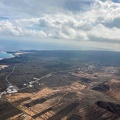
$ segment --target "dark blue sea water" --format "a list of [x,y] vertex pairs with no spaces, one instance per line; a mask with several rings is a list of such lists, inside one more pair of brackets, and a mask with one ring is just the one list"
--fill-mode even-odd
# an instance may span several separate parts
[[15,57],[13,55],[5,52],[0,52],[0,59],[9,58]]

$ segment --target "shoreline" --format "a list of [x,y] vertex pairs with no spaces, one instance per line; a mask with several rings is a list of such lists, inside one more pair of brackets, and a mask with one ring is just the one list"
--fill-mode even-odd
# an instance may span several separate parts
[[1,57],[0,60],[8,59],[16,57],[15,56],[15,55],[7,52],[5,51],[1,51],[0,53],[4,54],[8,54],[10,56],[6,57]]
[[0,58],[0,62],[2,60],[9,59],[17,57],[19,57],[24,54],[29,53],[30,52],[25,52],[17,51],[10,53],[12,52],[0,51],[0,53],[4,53],[9,55],[11,56],[7,57]]

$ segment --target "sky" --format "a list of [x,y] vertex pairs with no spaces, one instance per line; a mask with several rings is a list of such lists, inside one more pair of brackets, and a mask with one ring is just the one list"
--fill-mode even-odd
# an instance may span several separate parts
[[11,50],[34,49],[48,49],[52,50],[63,49],[68,50],[66,49],[83,50],[105,50],[120,51],[120,0],[0,0],[0,51],[7,50]]

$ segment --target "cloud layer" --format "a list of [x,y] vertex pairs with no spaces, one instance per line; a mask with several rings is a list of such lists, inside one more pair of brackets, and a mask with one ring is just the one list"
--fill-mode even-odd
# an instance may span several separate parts
[[[106,42],[119,43],[120,41],[120,4],[118,0],[111,1],[109,0],[91,0],[93,1],[87,0],[61,0],[60,2],[55,0],[51,0],[46,3],[42,0],[39,2],[35,2],[32,0],[22,0],[22,2],[17,0],[10,0],[13,1],[8,4],[8,0],[2,0],[2,2],[0,2],[0,5],[2,9],[0,13],[1,17],[0,22],[0,34],[1,38],[6,38],[6,36],[15,37],[26,37],[27,39],[31,38],[42,39],[47,39],[64,40],[69,41],[67,40],[78,41],[87,41]],[[10,12],[14,12],[10,15],[9,14]],[[5,10],[6,8],[6,12],[2,12]]]

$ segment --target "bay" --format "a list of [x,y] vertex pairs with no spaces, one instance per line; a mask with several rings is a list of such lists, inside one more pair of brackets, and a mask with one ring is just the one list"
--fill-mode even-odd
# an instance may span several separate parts
[[11,58],[15,56],[6,52],[2,51],[1,53],[0,51],[0,60],[3,59],[7,58]]

